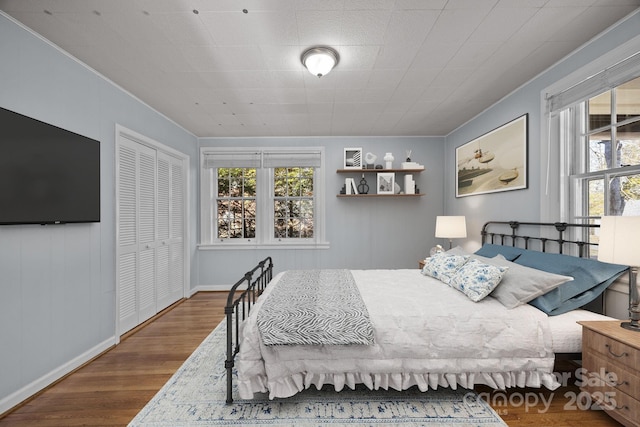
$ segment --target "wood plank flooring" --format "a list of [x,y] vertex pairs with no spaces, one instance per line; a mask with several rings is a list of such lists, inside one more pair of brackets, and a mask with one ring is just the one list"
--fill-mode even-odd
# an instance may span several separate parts
[[[223,311],[227,293],[215,292],[200,292],[125,339],[120,344],[27,402],[0,418],[0,426],[125,426],[147,403],[201,342],[223,318]],[[574,427],[620,426],[602,411],[588,410],[578,410],[580,404],[572,399],[579,394],[579,389],[570,384],[552,392],[546,389],[517,389],[506,392],[492,392],[486,387],[477,387],[478,391],[488,400],[509,426],[516,427],[543,426]],[[574,377],[575,366],[565,364],[557,367]],[[547,411],[541,398],[552,401]]]

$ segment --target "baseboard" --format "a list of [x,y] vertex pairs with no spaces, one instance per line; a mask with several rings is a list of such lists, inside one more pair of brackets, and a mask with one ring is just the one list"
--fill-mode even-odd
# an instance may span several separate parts
[[65,376],[101,354],[116,344],[116,336],[112,336],[80,355],[13,393],[0,400],[0,419],[7,412]]
[[232,285],[200,285],[198,286],[190,289],[190,293],[189,297],[193,296],[194,294],[198,292],[217,291],[229,291],[232,287]]

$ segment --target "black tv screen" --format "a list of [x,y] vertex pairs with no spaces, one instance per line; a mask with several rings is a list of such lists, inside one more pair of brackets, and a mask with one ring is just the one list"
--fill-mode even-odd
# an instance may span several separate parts
[[97,141],[0,107],[0,224],[46,224],[96,222],[100,222],[100,145]]

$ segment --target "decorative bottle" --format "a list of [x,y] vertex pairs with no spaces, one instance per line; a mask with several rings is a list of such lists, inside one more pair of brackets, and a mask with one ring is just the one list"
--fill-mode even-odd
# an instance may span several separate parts
[[386,163],[386,169],[392,169],[392,163],[394,159],[394,157],[391,152],[387,152],[384,157],[383,159]]

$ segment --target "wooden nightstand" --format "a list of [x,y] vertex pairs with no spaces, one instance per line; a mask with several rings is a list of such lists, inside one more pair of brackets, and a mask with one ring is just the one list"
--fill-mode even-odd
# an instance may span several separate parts
[[582,381],[581,391],[589,393],[594,403],[603,402],[599,405],[614,419],[626,426],[640,426],[640,332],[630,331],[620,327],[621,321],[580,321],[583,328],[582,354],[583,360],[583,367],[587,372]]

